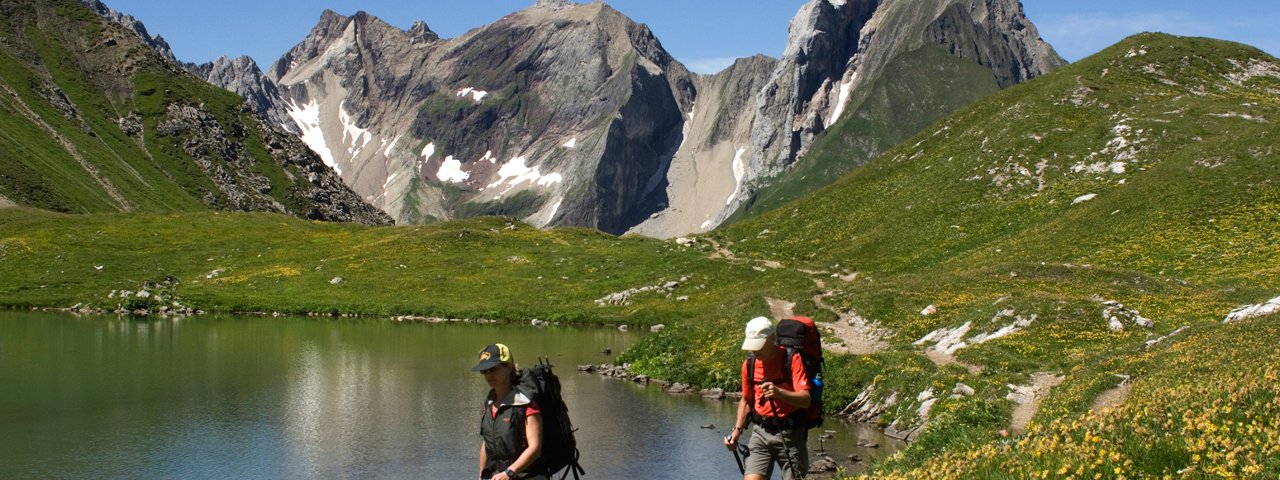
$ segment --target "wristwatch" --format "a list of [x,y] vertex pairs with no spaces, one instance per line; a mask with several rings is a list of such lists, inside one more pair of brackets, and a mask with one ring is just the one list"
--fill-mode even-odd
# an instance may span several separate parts
[[511,479],[515,479],[516,473],[516,472],[509,468],[507,468],[504,473],[507,477]]

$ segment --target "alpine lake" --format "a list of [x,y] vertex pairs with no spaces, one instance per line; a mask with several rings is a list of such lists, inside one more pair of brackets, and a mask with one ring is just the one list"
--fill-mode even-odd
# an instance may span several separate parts
[[[555,365],[574,424],[586,478],[741,478],[733,455],[721,442],[733,424],[736,400],[708,400],[696,395],[670,395],[659,388],[577,371],[577,365],[612,363],[612,353],[622,352],[648,333],[620,331],[616,328],[534,327],[523,325],[400,322],[387,319],[278,318],[205,315],[185,318],[128,318],[0,311],[0,478],[400,478],[469,479],[477,476],[481,403],[488,389],[480,375],[470,371],[479,350],[489,343],[509,344],[518,364],[527,365],[546,356]],[[822,449],[850,474],[866,464],[849,462],[850,454],[872,463],[905,446],[870,427],[829,418],[824,426],[810,432],[811,460]],[[858,448],[859,441],[877,444],[878,448]]]

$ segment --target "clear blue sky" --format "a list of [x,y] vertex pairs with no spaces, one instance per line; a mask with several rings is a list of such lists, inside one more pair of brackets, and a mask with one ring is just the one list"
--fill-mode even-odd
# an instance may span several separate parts
[[[103,0],[113,9],[139,18],[153,35],[164,36],[180,60],[201,63],[225,56],[251,55],[264,69],[306,36],[326,7],[346,16],[362,10],[407,30],[415,20],[422,20],[444,38],[451,38],[534,4],[534,0],[227,0],[189,2],[179,0]],[[1066,59],[1074,61],[1096,52],[1129,35],[1147,30],[1190,36],[1205,36],[1247,43],[1275,55],[1280,54],[1280,1],[1260,0],[1023,0],[1024,7],[1043,37]],[[680,61],[699,73],[714,73],[736,59],[759,53],[778,57],[785,47],[788,22],[805,0],[609,0],[609,4],[638,22],[648,24],[665,46]]]

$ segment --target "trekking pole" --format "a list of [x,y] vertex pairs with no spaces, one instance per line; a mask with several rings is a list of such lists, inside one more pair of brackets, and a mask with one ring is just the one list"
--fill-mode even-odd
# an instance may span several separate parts
[[[796,458],[792,457],[792,451],[788,443],[787,436],[790,431],[780,431],[778,435],[782,442],[784,450],[784,455],[788,462],[791,464],[793,471],[799,469],[800,465]],[[777,401],[772,397],[768,399],[770,403],[773,412],[775,415],[779,412]],[[791,430],[797,428],[793,419]],[[808,472],[797,472],[803,475]],[[776,417],[779,418],[786,418],[784,417]]]
[[[741,474],[745,475],[745,467],[741,456],[738,447],[741,445],[735,444],[731,450],[734,456],[738,466]],[[725,438],[727,442],[731,437],[731,435]]]

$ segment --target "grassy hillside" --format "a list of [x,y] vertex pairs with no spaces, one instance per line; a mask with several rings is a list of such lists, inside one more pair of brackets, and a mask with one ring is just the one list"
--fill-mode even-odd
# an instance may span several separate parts
[[[1144,33],[1063,70],[993,95],[942,121],[823,190],[764,215],[730,226],[712,235],[740,256],[815,273],[831,292],[825,303],[860,316],[892,336],[881,353],[831,361],[834,403],[844,405],[863,392],[884,412],[879,422],[920,435],[911,447],[880,468],[878,474],[917,478],[1026,478],[1048,469],[1051,478],[1065,478],[1059,460],[1078,478],[1117,475],[1158,476],[1185,472],[1277,475],[1275,426],[1258,423],[1274,413],[1275,373],[1280,365],[1272,344],[1242,340],[1275,331],[1276,316],[1223,327],[1222,318],[1236,306],[1261,303],[1280,294],[1280,188],[1274,175],[1280,159],[1275,147],[1280,117],[1280,62],[1254,48],[1213,40]],[[1063,383],[1048,389],[1024,436],[1006,437],[1019,402],[1011,400],[1012,388],[1055,376]],[[1090,411],[1105,391],[1116,396],[1123,377],[1132,394],[1112,410]],[[637,365],[670,352],[654,339],[634,349]],[[1156,452],[1142,453],[1135,440],[1149,434],[1163,443]],[[1211,447],[1223,441],[1240,450],[1231,464]],[[974,387],[976,395],[950,397],[957,382]],[[1142,422],[1127,421],[1138,412],[1169,416]],[[921,315],[932,304],[937,313]]]
[[[2,0],[0,8],[0,122],[0,196],[21,205],[62,212],[169,212],[213,209],[270,211],[343,220],[388,221],[344,187],[313,153],[283,132],[274,131],[242,106],[242,100],[234,94],[212,86],[166,62],[129,29],[102,19],[78,1]],[[320,203],[326,208],[342,212],[317,214]]]
[[[1013,260],[1033,261],[1064,260],[1138,268],[1151,273],[1239,276],[1271,257],[1269,220],[1273,219],[1276,190],[1272,174],[1277,157],[1273,142],[1277,79],[1272,58],[1249,48],[1208,40],[1142,36],[1114,47],[1035,84],[1009,90],[944,121],[823,192],[760,219],[728,228],[724,234],[746,251],[824,265],[856,258],[858,268],[886,272],[950,270]],[[764,227],[783,234],[764,242],[751,242]],[[1204,252],[1179,262],[1177,257]]]

